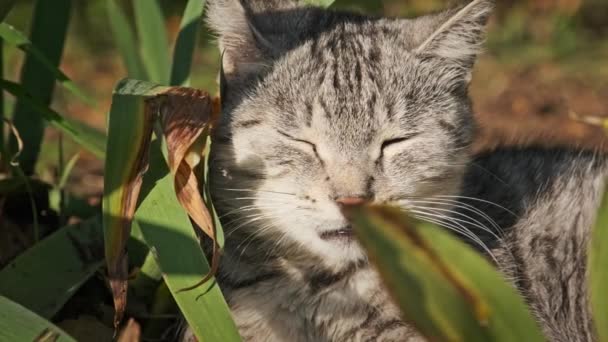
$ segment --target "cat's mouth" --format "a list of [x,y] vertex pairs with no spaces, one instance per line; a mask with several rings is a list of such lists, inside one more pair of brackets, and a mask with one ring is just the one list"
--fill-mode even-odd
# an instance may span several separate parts
[[320,235],[321,239],[328,241],[335,240],[345,241],[349,241],[353,239],[354,237],[354,232],[351,225],[349,225],[339,229],[322,232]]

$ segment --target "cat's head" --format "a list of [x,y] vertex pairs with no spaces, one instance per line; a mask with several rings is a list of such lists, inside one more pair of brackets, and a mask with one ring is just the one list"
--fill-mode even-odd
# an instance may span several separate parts
[[464,7],[413,19],[375,18],[302,6],[287,0],[209,0],[208,21],[219,37],[224,69],[224,111],[215,133],[211,165],[212,192],[229,238],[237,240],[236,248],[259,248],[270,254],[280,254],[288,249],[292,255],[313,255],[329,266],[338,268],[346,262],[364,258],[362,250],[349,236],[349,223],[340,210],[341,203],[361,200],[405,206],[413,200],[457,194],[467,159],[473,132],[472,108],[467,91],[473,66],[483,40],[484,27],[492,8],[492,0],[477,0]]

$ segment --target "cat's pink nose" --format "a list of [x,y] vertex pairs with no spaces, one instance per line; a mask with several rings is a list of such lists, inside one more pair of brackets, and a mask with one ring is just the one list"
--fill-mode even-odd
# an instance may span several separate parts
[[369,201],[364,197],[342,197],[335,199],[335,200],[340,210],[345,219],[350,222],[353,219],[352,214],[352,209],[362,206]]
[[337,198],[335,201],[337,202],[339,206],[344,207],[351,207],[360,206],[366,203],[367,199],[363,197],[340,197],[342,198]]

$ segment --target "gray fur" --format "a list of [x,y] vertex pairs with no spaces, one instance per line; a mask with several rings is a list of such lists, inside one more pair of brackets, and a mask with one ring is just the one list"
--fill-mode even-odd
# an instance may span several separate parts
[[[219,279],[243,338],[248,341],[417,341],[423,340],[401,318],[359,245],[348,239],[322,239],[328,232],[342,229],[350,224],[341,214],[336,199],[357,196],[372,202],[399,205],[454,230],[468,229],[476,234],[477,246],[492,256],[528,299],[549,337],[557,341],[592,339],[584,292],[577,292],[584,280],[584,250],[606,169],[604,158],[573,152],[547,151],[501,151],[472,161],[469,147],[475,130],[467,88],[474,62],[482,44],[484,27],[493,5],[491,0],[476,0],[461,8],[414,19],[373,18],[357,14],[322,10],[286,0],[209,0],[208,22],[217,33],[224,54],[226,85],[222,118],[214,134],[211,168],[212,195],[228,236]],[[507,211],[486,203],[490,201],[513,210]]]
[[586,263],[590,232],[604,189],[608,164],[605,155],[571,150],[552,150],[528,149],[524,150],[504,150],[480,157],[476,164],[472,165],[465,181],[466,196],[484,199],[508,208],[514,215],[506,213],[497,207],[491,208],[482,204],[477,206],[494,217],[503,219],[502,226],[507,228],[500,243],[493,241],[493,251],[499,261],[498,266],[527,299],[546,335],[550,341],[594,341],[592,321],[588,308]]

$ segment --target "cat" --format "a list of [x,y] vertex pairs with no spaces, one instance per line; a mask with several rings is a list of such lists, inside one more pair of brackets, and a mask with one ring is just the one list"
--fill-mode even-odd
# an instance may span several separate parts
[[295,0],[208,0],[208,24],[216,32],[223,55],[223,114],[214,132],[210,168],[211,193],[225,230],[226,243],[218,279],[244,341],[422,341],[426,340],[404,321],[353,235],[349,220],[342,215],[340,207],[354,203],[393,204],[459,233],[488,256],[525,297],[549,341],[594,341],[593,324],[589,316],[585,280],[585,250],[591,225],[600,202],[608,165],[603,154],[563,149],[500,149],[482,156],[473,156],[470,147],[476,130],[468,90],[474,66],[484,40],[485,26],[495,4],[489,0],[476,0],[460,7],[412,19],[385,18],[316,8]]

